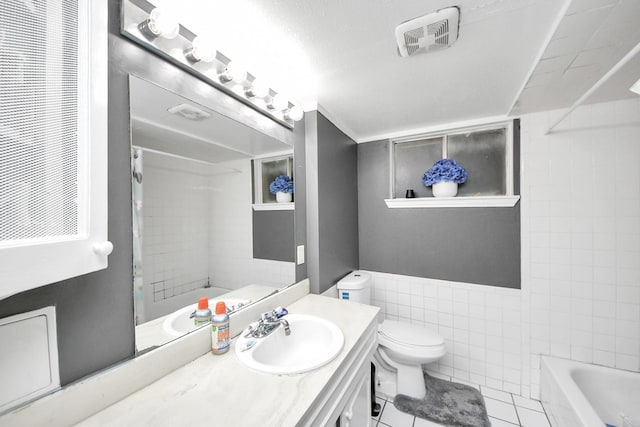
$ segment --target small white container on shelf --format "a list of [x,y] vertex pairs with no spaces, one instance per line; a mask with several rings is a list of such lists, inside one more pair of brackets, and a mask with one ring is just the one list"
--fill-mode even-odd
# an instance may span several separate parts
[[292,193],[282,192],[277,192],[276,195],[276,201],[279,203],[288,203],[292,201]]
[[440,181],[432,185],[432,191],[434,197],[453,197],[457,195],[458,187],[458,183],[451,181]]

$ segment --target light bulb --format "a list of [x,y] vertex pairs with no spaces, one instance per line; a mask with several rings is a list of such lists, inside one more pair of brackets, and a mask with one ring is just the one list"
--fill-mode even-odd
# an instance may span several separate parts
[[227,65],[225,71],[220,74],[219,78],[223,83],[227,83],[231,81],[240,82],[246,79],[247,72],[238,62],[234,61],[230,61]]
[[245,69],[236,61],[231,61],[227,66],[227,71],[232,79],[237,82],[240,82],[246,79],[247,73],[246,69]]
[[178,21],[170,14],[159,8],[154,8],[151,12],[148,19],[141,23],[140,22],[139,28],[146,36],[152,39],[154,38],[161,37],[168,39],[173,39],[179,34],[180,26]]
[[276,94],[272,99],[270,105],[271,109],[281,110],[285,110],[288,106],[288,101],[286,97],[284,95],[280,94]]
[[248,97],[253,97],[262,98],[266,97],[269,93],[269,86],[264,83],[261,79],[255,79],[247,90],[246,93]]
[[216,57],[216,50],[212,41],[200,36],[196,36],[193,40],[190,48],[185,51],[185,55],[190,61],[195,62],[203,61],[204,62],[212,62]]
[[294,121],[300,121],[303,117],[304,113],[302,109],[295,105],[285,112],[285,117],[290,119]]

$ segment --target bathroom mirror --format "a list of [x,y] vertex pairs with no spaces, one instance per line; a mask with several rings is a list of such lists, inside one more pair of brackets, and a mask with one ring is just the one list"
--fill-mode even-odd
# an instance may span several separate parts
[[166,343],[194,329],[192,314],[199,298],[208,297],[213,311],[215,300],[224,300],[229,309],[236,310],[259,300],[295,282],[293,203],[279,203],[258,191],[260,198],[255,204],[255,187],[280,174],[293,173],[290,169],[293,147],[189,99],[136,76],[129,76],[130,94],[134,276],[133,284],[136,325],[136,350],[138,354]]

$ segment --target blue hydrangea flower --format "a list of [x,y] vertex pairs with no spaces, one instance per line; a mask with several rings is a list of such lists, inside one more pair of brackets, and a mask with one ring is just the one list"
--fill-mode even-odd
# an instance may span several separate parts
[[272,194],[276,194],[277,192],[292,193],[294,192],[294,184],[292,179],[288,176],[284,175],[279,175],[281,176],[276,177],[274,181],[270,183],[269,189]]
[[455,160],[449,159],[442,159],[438,161],[429,169],[423,174],[422,181],[425,186],[431,186],[436,183],[442,181],[452,181],[459,184],[466,182],[467,178],[467,172],[461,165],[457,164]]

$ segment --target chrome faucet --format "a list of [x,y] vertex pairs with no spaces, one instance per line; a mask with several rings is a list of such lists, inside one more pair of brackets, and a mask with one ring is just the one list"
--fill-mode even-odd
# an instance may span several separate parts
[[289,324],[287,320],[283,318],[287,313],[286,309],[282,309],[278,313],[277,309],[268,312],[262,313],[257,325],[254,327],[249,325],[249,330],[245,337],[251,336],[255,338],[262,338],[267,336],[273,332],[278,326],[282,325],[284,329],[284,333],[288,336],[291,332]]
[[287,336],[291,335],[289,334],[291,333],[289,324],[287,320],[285,319],[280,319],[280,323],[281,323],[284,329],[286,337]]

